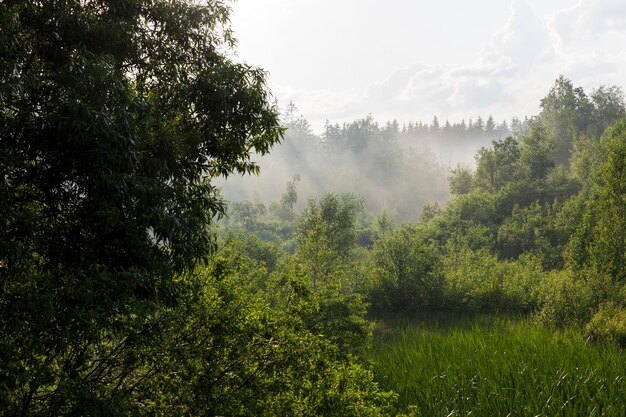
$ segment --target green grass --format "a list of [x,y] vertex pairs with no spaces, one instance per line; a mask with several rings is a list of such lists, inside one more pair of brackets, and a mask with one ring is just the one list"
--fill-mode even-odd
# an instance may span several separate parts
[[395,390],[400,395],[400,404],[405,411],[410,406],[416,416],[626,416],[626,354],[612,346],[593,346],[588,344],[575,332],[557,332],[551,331],[527,319],[486,316],[472,318],[447,314],[440,314],[411,319],[399,317],[388,318],[378,323],[372,360],[375,374],[382,388]]

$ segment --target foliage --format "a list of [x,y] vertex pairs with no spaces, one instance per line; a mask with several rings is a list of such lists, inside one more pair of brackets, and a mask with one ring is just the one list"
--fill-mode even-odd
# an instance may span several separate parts
[[519,163],[522,178],[534,180],[541,180],[547,178],[550,171],[555,165],[555,162],[551,156],[554,146],[554,141],[548,134],[545,128],[532,124],[528,132],[521,136],[520,145],[520,154]]
[[581,326],[590,319],[598,305],[607,298],[613,289],[609,279],[603,275],[598,275],[592,270],[573,271],[569,270],[551,271],[547,278],[538,288],[539,298],[536,316],[537,320],[552,327],[563,328],[570,325]]
[[518,172],[516,168],[520,157],[520,150],[518,141],[512,137],[508,137],[500,141],[494,141],[492,148],[481,148],[476,154],[477,166],[475,176],[475,182],[478,188],[485,191],[495,191],[500,189],[506,184],[519,178]]
[[257,230],[261,228],[260,224],[267,211],[266,207],[262,203],[251,201],[244,201],[238,202],[231,203],[228,209],[228,221],[234,225],[249,233]]
[[216,245],[208,225],[225,210],[211,179],[217,176],[258,172],[258,166],[250,161],[250,152],[265,153],[282,137],[277,110],[272,106],[263,71],[229,59],[234,42],[228,24],[229,8],[220,1],[197,2],[169,1],[76,1],[13,1],[0,4],[0,258],[1,372],[0,403],[7,414],[30,415],[127,415],[150,384],[154,362],[146,358],[158,344],[161,310],[178,305],[185,295],[175,277],[207,258]]
[[[230,415],[253,416],[295,415],[378,416],[388,415],[394,396],[380,390],[373,381],[372,374],[316,328],[309,329],[309,319],[315,318],[319,324],[325,321],[316,299],[310,299],[294,281],[287,284],[285,303],[271,303],[272,298],[258,287],[258,281],[267,279],[267,274],[262,265],[240,253],[237,247],[226,243],[213,258],[207,268],[187,277],[188,303],[166,312],[168,327],[161,330],[167,335],[160,345],[150,345],[150,352],[159,367],[148,383],[148,389],[138,398],[135,412],[147,415]],[[334,331],[330,332],[341,340],[346,333]],[[267,291],[274,294],[276,289],[269,282]]]
[[422,223],[426,223],[430,220],[441,214],[442,211],[440,207],[437,203],[432,203],[434,204],[426,204],[423,208],[421,214],[420,212],[419,221]]
[[311,277],[314,285],[330,279],[335,271],[341,268],[343,264],[347,265],[352,251],[356,243],[355,223],[357,212],[362,209],[362,203],[352,195],[348,194],[337,195],[333,194],[327,194],[319,200],[310,200],[307,206],[300,215],[298,220],[296,240],[298,244],[297,255]]
[[574,87],[572,81],[561,75],[555,82],[547,96],[540,101],[542,110],[540,116],[541,123],[547,130],[554,140],[556,146],[554,155],[557,163],[567,165],[569,164],[574,141],[579,135],[586,135],[596,139],[603,134],[606,128],[618,121],[626,115],[626,109],[623,92],[619,86],[602,86],[592,92],[591,98],[586,95],[582,87]]
[[362,203],[352,195],[346,194],[338,195],[330,193],[323,196],[319,201],[311,200],[300,216],[298,226],[298,241],[301,245],[310,240],[312,234],[314,239],[322,239],[328,242],[329,250],[338,256],[344,258],[348,256],[350,250],[355,243],[354,225],[357,211],[362,210]]
[[560,226],[557,222],[557,214],[559,210],[559,205],[542,205],[534,203],[528,207],[523,208],[515,207],[510,216],[505,219],[498,229],[498,233],[495,248],[500,256],[507,259],[517,259],[523,254],[531,254],[542,261],[543,267],[547,269],[561,268],[563,264],[562,254],[564,247],[567,243],[569,236]]
[[626,344],[626,309],[623,304],[623,298],[621,303],[617,303],[612,301],[608,301],[600,305],[598,310],[593,316],[585,328],[585,332],[588,340],[602,340],[616,343],[623,348]]
[[541,121],[555,140],[557,145],[555,156],[558,162],[563,164],[569,162],[572,141],[579,133],[584,133],[592,115],[592,111],[593,107],[584,91],[581,87],[574,87],[573,83],[568,79],[561,75],[556,81],[546,97],[541,100],[541,106],[542,110],[540,116]]
[[462,195],[467,194],[471,192],[473,188],[473,176],[470,170],[462,167],[458,166],[452,170],[449,179],[448,177],[450,192],[454,195]]
[[592,92],[590,96],[594,106],[593,111],[592,126],[589,130],[593,136],[598,137],[609,127],[625,117],[626,117],[626,109],[623,88],[616,86],[600,86]]
[[223,232],[218,236],[222,239],[218,242],[219,246],[227,245],[234,248],[244,256],[253,260],[266,268],[268,273],[274,272],[279,266],[281,262],[287,254],[281,248],[278,244],[266,241],[253,234],[229,232]]
[[[560,143],[553,129],[564,127],[546,125],[548,118],[527,120],[525,130],[479,151],[476,171],[457,169],[450,179],[455,198],[442,207],[435,203],[423,206],[418,223],[395,226],[384,210],[377,219],[360,206],[350,208],[350,198],[332,195],[311,201],[298,217],[295,257],[284,258],[264,288],[277,305],[286,305],[295,326],[304,331],[321,335],[346,354],[340,360],[360,357],[369,350],[370,327],[363,319],[366,307],[361,296],[369,303],[370,312],[387,319],[379,328],[380,341],[375,343],[374,372],[382,385],[398,391],[409,415],[469,413],[476,415],[550,413],[559,410],[586,413],[603,406],[609,416],[620,386],[614,385],[606,396],[594,394],[614,367],[614,361],[595,379],[600,349],[620,355],[611,345],[585,346],[581,334],[596,342],[622,343],[624,330],[619,250],[606,250],[619,245],[620,211],[623,132],[619,122],[599,139],[591,134],[573,136],[576,149],[571,167],[559,161]],[[480,312],[518,314],[526,316],[521,328],[512,330],[517,324],[479,324],[464,330],[454,326],[431,331],[432,320],[420,324],[421,340],[395,328],[389,313],[413,314],[445,310],[466,314]],[[367,123],[350,128],[365,135],[370,146],[376,141],[375,128]],[[591,115],[584,126],[589,132],[601,123],[594,118],[594,100],[589,101]],[[551,359],[538,365],[528,352]],[[586,402],[574,403],[572,396],[585,396]],[[590,358],[587,368],[581,370],[582,358]],[[444,350],[444,356],[433,358],[434,350]],[[500,389],[510,383],[516,394]],[[397,129],[390,123],[385,129],[390,135]],[[467,347],[471,360],[458,352]],[[365,156],[367,146],[357,151]],[[571,355],[577,362],[565,362]]]
[[356,358],[367,350],[371,341],[371,324],[365,319],[366,307],[361,296],[342,285],[344,277],[336,277],[346,271],[335,271],[335,281],[326,280],[322,283],[313,281],[309,273],[303,267],[296,256],[285,261],[277,271],[271,277],[267,290],[269,298],[277,305],[283,306],[287,314],[292,320],[293,325],[300,329],[317,334],[321,334],[339,348],[338,355],[344,358],[351,356]]
[[408,226],[404,226],[398,229],[387,232],[374,246],[371,253],[371,274],[376,278],[372,280],[372,287],[369,292],[369,300],[375,310],[380,311],[417,311],[426,309],[439,308],[441,304],[442,279],[439,265],[440,261],[435,250],[422,241],[416,228]]
[[598,179],[600,175],[599,169],[606,158],[606,150],[602,141],[596,138],[586,135],[580,135],[574,140],[573,147],[573,152],[571,164],[571,173],[573,177],[583,185],[585,189],[589,190]]
[[264,204],[257,201],[236,201],[229,204],[227,210],[227,215],[218,222],[227,235],[232,232],[240,236],[245,240],[244,235],[251,236],[270,244],[277,245],[280,249],[289,253],[293,253],[295,245],[294,239],[295,219],[294,213],[288,212],[277,212],[277,204],[270,205],[269,210]]
[[596,229],[596,241],[592,251],[600,270],[607,272],[616,280],[621,281],[626,280],[626,121],[622,121],[609,129],[602,138],[606,144],[607,154],[607,159],[602,168],[602,175],[599,190],[599,211]]
[[[443,202],[448,198],[446,170],[435,154],[413,143],[401,143],[402,134],[397,124],[378,125],[370,116],[341,125],[327,123],[320,135],[304,134],[301,128],[294,126],[291,106],[287,109],[285,138],[280,147],[272,151],[271,157],[260,158],[260,164],[268,167],[272,174],[250,181],[226,182],[223,194],[236,201],[246,194],[251,198],[258,193],[265,204],[275,200],[269,211],[282,220],[290,221],[290,211],[281,209],[286,206],[279,201],[282,197],[276,187],[276,183],[291,183],[295,174],[302,179],[298,184],[298,203],[296,208],[300,210],[309,198],[318,198],[328,193],[352,193],[362,198],[368,209],[375,213],[385,210],[397,221],[415,221],[424,205],[433,202]],[[469,149],[463,152],[469,154],[474,150]]]
[[575,219],[576,230],[568,245],[566,254],[571,266],[576,269],[591,267],[601,274],[609,274],[615,281],[623,281],[625,274],[624,264],[626,255],[626,246],[624,235],[626,231],[626,189],[624,185],[626,172],[626,123],[622,121],[607,130],[601,139],[601,146],[605,156],[602,161],[596,160],[590,169],[593,173],[590,183],[579,198],[586,200],[579,203],[578,214]]
[[485,249],[474,251],[464,247],[449,250],[449,255],[443,260],[443,274],[445,278],[444,294],[446,307],[451,310],[472,312],[481,311],[485,312],[512,311],[523,313],[532,311],[537,305],[537,288],[544,279],[545,275],[537,261],[531,258],[525,258],[517,262],[501,261]]
[[296,185],[300,180],[300,176],[296,174],[287,185],[286,190],[281,197],[279,203],[270,206],[270,210],[272,210],[279,219],[289,222],[295,219],[294,207],[297,202],[298,197],[296,189]]
[[[380,127],[371,116],[341,126],[329,124],[320,138],[291,102],[281,128],[262,70],[231,60],[234,41],[228,23],[230,9],[221,1],[65,1],[31,2],[23,0],[0,4],[0,339],[0,407],[6,415],[220,415],[391,416],[396,394],[380,390],[364,357],[371,348],[372,325],[366,318],[368,304],[377,313],[441,310],[531,313],[536,320],[553,328],[584,327],[589,339],[625,343],[626,217],[626,127],[624,94],[618,87],[600,87],[589,95],[561,76],[543,100],[539,117],[497,125],[492,117],[462,123],[400,124],[395,120]],[[566,333],[549,340],[546,328],[497,320],[472,330],[446,329],[446,335],[418,330],[412,353],[422,364],[432,359],[433,345],[447,357],[437,357],[434,377],[420,368],[417,381],[402,386],[392,369],[378,369],[380,381],[419,395],[410,415],[592,413],[608,399],[622,398],[618,379],[605,383],[617,365],[601,370],[602,377],[567,360],[596,355]],[[251,154],[265,155],[288,131],[285,149],[305,175],[324,170],[316,179],[367,195],[327,193],[297,212],[299,174],[293,177],[279,201],[267,207],[258,201],[231,203],[217,242],[212,220],[225,214],[225,205],[213,181],[234,173],[259,173]],[[427,137],[448,141],[456,131],[474,138],[496,140],[477,151],[475,172],[458,166],[450,172],[449,187],[455,198],[445,206],[444,169],[426,152],[407,151],[399,141]],[[552,367],[528,359],[525,349],[559,362],[555,380]],[[496,372],[490,344],[500,350],[506,378]],[[557,343],[565,343],[564,356],[550,355]],[[477,363],[458,354],[461,345]],[[395,227],[394,219],[417,222]],[[505,395],[501,387],[517,390],[515,396]],[[585,402],[573,401],[582,389]],[[378,218],[364,207],[382,211]]]

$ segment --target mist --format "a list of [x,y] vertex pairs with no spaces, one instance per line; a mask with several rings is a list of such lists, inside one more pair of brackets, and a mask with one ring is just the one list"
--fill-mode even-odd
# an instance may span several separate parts
[[327,121],[322,133],[314,133],[310,124],[292,102],[282,113],[286,131],[284,141],[267,155],[253,158],[261,168],[260,176],[231,177],[220,183],[223,197],[230,202],[249,200],[268,205],[280,199],[289,182],[294,182],[298,197],[296,209],[303,207],[310,198],[317,198],[327,193],[351,193],[362,198],[367,208],[374,212],[384,211],[399,222],[416,221],[425,205],[430,204],[442,205],[449,199],[448,180],[451,170],[457,167],[473,168],[475,164],[474,156],[480,148],[490,146],[493,141],[521,132],[526,122],[513,117],[510,123],[504,121],[496,123],[491,116],[485,120],[481,116],[457,122],[441,121],[435,116],[429,124],[420,121],[401,124],[395,120],[380,124],[370,115],[341,125]]

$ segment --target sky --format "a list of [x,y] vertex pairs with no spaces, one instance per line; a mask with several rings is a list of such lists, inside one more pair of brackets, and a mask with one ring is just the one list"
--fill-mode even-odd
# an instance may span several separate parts
[[239,59],[268,71],[268,86],[282,108],[292,101],[319,133],[326,120],[341,123],[371,114],[380,122],[395,119],[404,122],[421,120],[430,122],[436,114],[441,121],[492,115],[498,120],[539,113],[539,101],[561,73],[588,92],[601,85],[626,86],[626,0],[344,0],[239,0],[233,4],[232,27],[238,40],[237,53]]

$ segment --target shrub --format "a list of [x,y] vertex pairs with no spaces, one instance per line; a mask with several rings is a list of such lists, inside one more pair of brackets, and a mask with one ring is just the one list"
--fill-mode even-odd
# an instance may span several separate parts
[[372,276],[369,300],[375,310],[408,311],[416,311],[441,306],[443,281],[440,270],[440,260],[435,250],[424,243],[417,228],[409,226],[404,226],[399,229],[388,232],[375,244],[371,254],[371,267],[370,272]]
[[586,270],[576,272],[568,270],[550,272],[547,279],[540,288],[539,307],[536,317],[539,321],[547,325],[558,327],[563,327],[574,324],[581,325],[589,320],[602,300],[607,299],[612,287],[610,279],[603,275],[598,275]]
[[152,397],[140,398],[142,405],[134,414],[171,416],[190,415],[275,416],[280,415],[316,416],[321,415],[348,416],[391,416],[396,395],[380,389],[369,370],[354,356],[356,347],[342,344],[353,340],[355,345],[369,340],[370,325],[363,318],[365,310],[359,298],[333,293],[330,288],[323,294],[314,293],[309,279],[283,260],[268,282],[268,291],[260,290],[253,283],[267,272],[262,263],[243,254],[236,245],[228,244],[221,247],[206,268],[183,280],[192,302],[164,312],[166,328],[161,329],[166,336],[159,347],[145,353],[158,373],[150,384]]
[[467,248],[455,248],[449,250],[450,254],[444,261],[445,293],[445,303],[447,308],[455,310],[472,311],[512,311],[527,312],[532,310],[537,305],[537,286],[546,277],[539,263],[535,258],[526,257],[517,262],[507,261],[499,261],[497,257],[485,249],[474,251]]
[[603,340],[619,344],[622,348],[626,346],[626,286],[622,286],[619,290],[613,292],[609,295],[611,299],[600,304],[599,308],[585,328],[585,333],[588,340],[597,341]]

